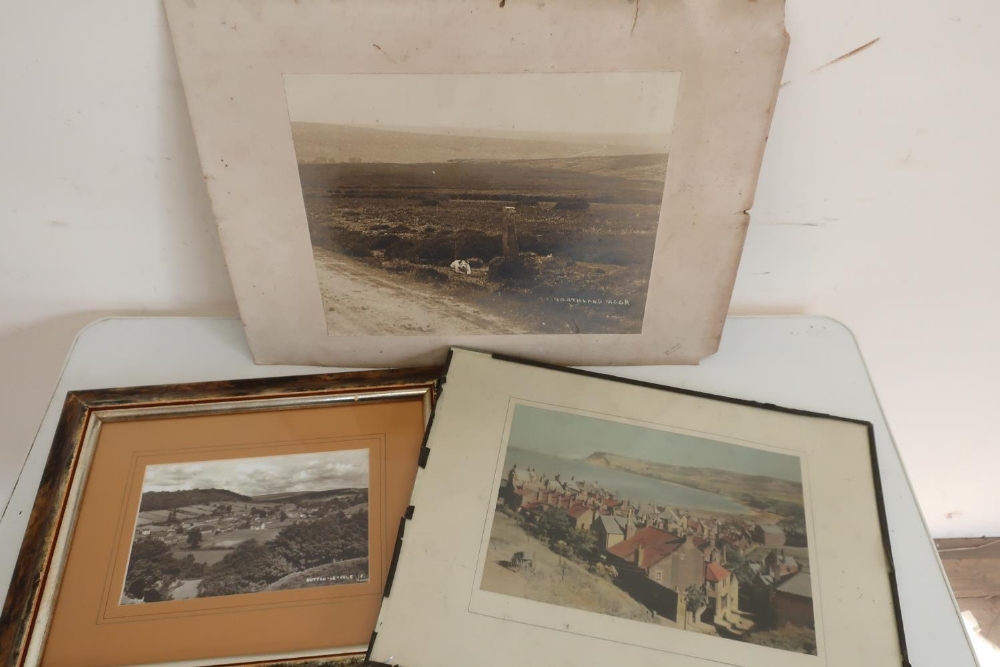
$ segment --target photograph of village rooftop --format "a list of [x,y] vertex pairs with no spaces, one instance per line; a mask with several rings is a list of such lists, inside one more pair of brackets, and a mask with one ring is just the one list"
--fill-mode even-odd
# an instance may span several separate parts
[[518,404],[514,412],[481,585],[482,590],[816,656],[817,651],[800,460],[795,456],[587,416]]
[[368,582],[368,554],[368,449],[171,464],[151,465],[145,469],[142,492],[121,601],[125,605]]
[[285,75],[285,85],[291,129],[321,296],[330,335],[360,335],[641,333],[661,205],[680,74],[662,73],[408,75]]

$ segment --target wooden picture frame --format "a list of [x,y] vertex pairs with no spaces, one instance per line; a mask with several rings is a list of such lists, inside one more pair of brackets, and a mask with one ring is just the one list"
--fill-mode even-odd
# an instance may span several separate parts
[[[87,633],[92,631],[94,647],[104,645],[125,612],[148,607],[157,612],[124,619],[137,643],[156,643],[157,627],[210,629],[200,641],[204,653],[188,655],[124,646],[122,657],[105,659],[106,664],[296,665],[316,667],[360,660],[367,638],[361,617],[377,614],[397,526],[408,501],[424,437],[436,401],[440,368],[420,368],[78,391],[68,392],[0,619],[0,666],[33,667],[66,662],[46,654],[73,628],[73,650],[86,653]],[[232,537],[247,520],[240,512],[257,517],[263,529],[265,513],[278,533],[291,524],[310,526],[317,516],[343,523],[352,517],[360,543],[369,545],[356,574],[322,577],[303,576],[305,559],[285,579],[284,587],[217,592],[202,600],[200,591],[189,601],[166,595],[181,578],[164,575],[152,585],[160,594],[127,601],[124,587],[106,596],[112,613],[96,617],[71,611],[99,606],[80,581],[101,579],[102,572],[83,559],[108,552],[111,518],[105,509],[119,505],[116,556],[101,563],[109,573],[105,587],[122,586],[137,556],[131,550],[140,536],[140,519],[152,470],[186,474],[193,485],[213,470],[228,470],[234,478],[264,466],[263,478],[288,486],[292,479],[305,479],[279,500],[237,500],[235,516],[200,520],[212,508],[224,513],[226,506],[214,501],[200,509],[172,510],[173,527],[159,532],[176,545],[190,515],[194,532]],[[236,641],[220,654],[226,623],[236,624],[238,618],[277,619],[303,608],[313,617],[339,613],[357,618],[349,643],[330,646],[279,646],[278,650],[260,650],[268,642],[251,636],[248,651]],[[346,475],[357,475],[366,484],[362,495],[351,496]],[[227,555],[251,539],[213,540]],[[196,612],[174,610],[204,603],[215,605],[209,612],[200,607],[198,625],[189,625]],[[131,478],[115,474],[132,446]],[[346,509],[332,509],[339,495],[346,499],[337,506],[358,503]],[[304,581],[347,582],[347,586]],[[83,600],[82,607],[71,607],[73,599]],[[321,483],[333,490],[313,491]],[[339,598],[322,597],[332,590]]]

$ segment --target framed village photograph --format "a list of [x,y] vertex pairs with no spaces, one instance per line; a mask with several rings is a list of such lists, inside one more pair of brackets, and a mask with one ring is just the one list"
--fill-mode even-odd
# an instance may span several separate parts
[[230,0],[164,0],[209,195],[252,352],[258,362],[389,366],[442,362],[449,345],[477,346],[565,364],[694,363],[718,349],[788,43],[783,24],[783,1],[682,3],[669,0],[611,3],[598,0],[500,3],[483,0],[374,1],[284,0],[262,4]]
[[415,369],[69,392],[0,620],[0,664],[9,667],[291,664],[316,667],[360,661],[376,619],[400,521],[408,505],[424,433],[436,400],[438,368]]
[[502,476],[480,586],[482,590],[811,655],[818,653],[800,456],[538,405],[514,404]]
[[[723,665],[743,667],[870,667],[907,664],[870,424],[657,386],[457,349],[446,373],[449,391],[442,397],[428,441],[428,466],[420,471],[389,595],[383,605],[369,655],[372,662],[410,667],[512,663],[543,667],[556,655],[569,664],[664,663],[684,667]],[[468,433],[475,432],[476,446],[468,446]],[[476,380],[490,376],[489,388]],[[422,608],[418,619],[407,610]]]

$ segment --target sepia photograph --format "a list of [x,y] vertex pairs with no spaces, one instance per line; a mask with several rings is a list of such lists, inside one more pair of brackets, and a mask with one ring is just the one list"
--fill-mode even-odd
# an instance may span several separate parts
[[568,412],[519,404],[514,409],[480,588],[485,591],[804,654],[817,655],[812,583],[801,463],[798,456]]
[[360,583],[369,581],[369,450],[361,449],[170,464],[148,465],[145,470],[141,496],[121,600],[124,605]]
[[671,72],[598,73],[284,75],[290,124],[328,335],[563,334],[641,334],[659,223],[680,74]]

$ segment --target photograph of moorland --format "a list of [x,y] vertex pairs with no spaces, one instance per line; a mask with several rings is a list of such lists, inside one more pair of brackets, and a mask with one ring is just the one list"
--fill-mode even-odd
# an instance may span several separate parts
[[284,77],[291,128],[321,296],[330,335],[361,335],[641,333],[662,202],[679,76],[670,73],[483,75],[291,75]]
[[368,466],[369,452],[365,449],[147,466],[121,601],[125,605],[368,582],[369,577]]
[[480,588],[486,591],[805,654],[817,654],[801,465],[796,456],[561,411],[518,404],[514,412]]

